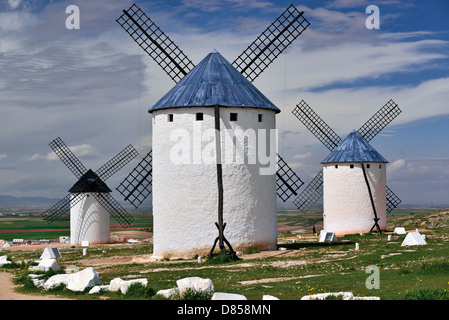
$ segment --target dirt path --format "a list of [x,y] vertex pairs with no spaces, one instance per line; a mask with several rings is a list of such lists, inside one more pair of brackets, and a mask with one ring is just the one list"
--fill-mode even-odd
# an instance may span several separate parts
[[12,278],[13,280],[13,276],[11,273],[0,271],[0,300],[71,300],[64,298],[59,298],[54,296],[46,295],[40,296],[42,295],[38,295],[24,294],[18,293],[13,289],[16,287],[13,283]]

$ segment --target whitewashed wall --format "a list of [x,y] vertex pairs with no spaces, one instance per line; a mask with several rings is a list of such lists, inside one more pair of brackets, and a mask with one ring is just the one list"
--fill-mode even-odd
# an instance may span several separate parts
[[[153,178],[154,254],[154,258],[175,257],[191,258],[196,254],[205,254],[209,252],[218,234],[215,224],[218,220],[218,197],[216,165],[215,161],[214,108],[194,107],[161,110],[153,112],[153,135],[152,139],[153,161]],[[275,175],[259,175],[260,164],[229,164],[230,159],[238,160],[229,152],[232,141],[224,130],[232,128],[241,142],[244,138],[242,133],[249,129],[275,129],[275,112],[263,109],[221,107],[220,111],[221,123],[221,136],[223,153],[224,221],[227,225],[224,234],[235,250],[248,248],[253,246],[263,250],[271,250],[276,248],[277,231],[276,208],[276,182]],[[230,112],[238,112],[238,121],[229,122]],[[198,111],[204,114],[204,121],[194,121]],[[251,155],[258,150],[249,143],[247,151]],[[168,122],[168,114],[173,114],[173,122]],[[262,114],[263,122],[258,123],[258,114]],[[201,140],[201,145],[192,142]]]
[[[324,229],[329,232],[334,232],[338,235],[350,234],[364,232],[368,232],[374,224],[374,214],[366,183],[360,163],[353,163],[354,168],[350,168],[350,163],[329,163],[324,165],[323,170],[323,187]],[[378,218],[381,218],[378,222],[381,229],[385,231],[386,225],[386,163],[370,163],[370,168],[366,169],[366,163],[364,163],[375,205]],[[334,167],[338,164],[338,168]]]
[[[88,241],[91,243],[104,243],[110,241],[110,214],[97,202],[92,194],[86,193],[84,197],[71,208],[70,215],[70,240],[71,244],[78,244],[84,241]],[[109,197],[109,194],[103,193],[106,198]]]

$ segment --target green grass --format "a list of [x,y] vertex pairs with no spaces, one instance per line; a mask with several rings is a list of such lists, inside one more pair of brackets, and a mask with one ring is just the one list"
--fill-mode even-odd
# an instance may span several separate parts
[[[49,222],[43,220],[42,216],[33,216],[10,216],[4,217],[0,216],[0,239],[11,241],[14,239],[37,240],[44,239],[57,239],[61,236],[70,236],[70,221],[66,219]],[[133,214],[134,221],[130,228],[148,229],[152,230],[153,226],[153,222],[152,215],[148,214]],[[115,226],[115,222],[112,218],[111,223],[111,231],[123,230],[121,228]],[[47,229],[52,229],[52,231],[48,231]]]
[[[390,231],[395,225],[402,226],[405,221],[414,229],[417,223],[424,224],[429,231],[425,231],[427,246],[400,247],[405,235],[393,235],[389,242],[386,234],[358,234],[339,238],[337,243],[320,243],[315,239],[297,239],[296,243],[279,240],[279,246],[287,249],[288,254],[262,259],[243,259],[236,261],[213,264],[205,262],[199,265],[196,259],[173,261],[116,264],[95,268],[105,285],[116,277],[129,278],[147,278],[152,291],[146,294],[144,289],[137,288],[132,298],[110,293],[101,294],[112,299],[160,299],[151,292],[176,287],[176,279],[195,276],[212,279],[216,292],[223,292],[243,294],[250,300],[260,300],[264,294],[276,296],[282,300],[297,300],[305,295],[327,292],[351,291],[357,296],[378,296],[383,300],[427,300],[447,299],[449,264],[449,227],[445,226],[446,215],[435,211],[426,213],[402,213],[388,217]],[[67,248],[61,249],[62,258],[57,262],[64,267],[73,264],[87,266],[96,259],[139,255],[152,255],[152,245],[147,243],[112,246],[96,246],[88,248],[86,256],[82,256],[80,248]],[[299,228],[308,226],[319,217],[288,213],[278,215]],[[366,282],[371,273],[366,272],[371,265],[379,269],[379,289],[368,289]],[[13,262],[30,258],[36,259],[41,252],[24,251],[7,253]],[[98,299],[98,296],[74,295],[75,299]],[[250,257],[258,255],[258,250],[248,250],[244,256]],[[355,251],[355,243],[359,243],[361,250]],[[19,273],[25,270],[9,269]],[[61,295],[68,294],[62,290]]]

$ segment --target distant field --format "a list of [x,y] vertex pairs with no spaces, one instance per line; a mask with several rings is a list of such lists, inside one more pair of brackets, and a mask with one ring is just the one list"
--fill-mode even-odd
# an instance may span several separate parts
[[[45,239],[56,239],[60,236],[70,236],[70,224],[68,215],[61,221],[54,221],[50,223],[43,220],[41,216],[35,214],[39,211],[27,210],[18,210],[12,211],[0,210],[4,214],[14,213],[17,214],[31,214],[31,216],[0,216],[0,239],[10,241],[14,239],[36,240]],[[305,214],[297,210],[280,210],[278,213],[278,224],[285,227],[279,229],[281,234],[285,230],[305,230],[310,231],[313,225],[317,226],[317,231],[321,230],[318,226],[322,223],[322,212],[309,213]],[[153,216],[149,213],[133,213],[134,221],[132,225],[126,230],[153,229]],[[426,209],[411,209],[402,209],[394,211],[389,215],[390,217],[406,215],[423,212]],[[118,231],[123,230],[114,220],[111,220],[111,231]]]
[[[50,223],[42,219],[42,216],[2,216],[0,219],[0,239],[10,241],[14,239],[36,240],[45,239],[57,239],[61,236],[70,236],[70,223],[68,219],[61,221],[54,221]],[[134,222],[127,230],[148,229],[153,229],[153,218],[151,214],[138,213],[140,214],[133,214]],[[111,231],[122,230],[122,228],[113,220],[111,220]],[[4,213],[6,211],[0,211]]]

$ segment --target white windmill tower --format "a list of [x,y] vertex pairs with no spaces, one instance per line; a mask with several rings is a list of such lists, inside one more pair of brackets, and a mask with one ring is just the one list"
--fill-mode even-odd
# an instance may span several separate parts
[[391,212],[401,201],[385,183],[385,165],[387,161],[367,143],[372,139],[395,118],[402,112],[394,101],[390,100],[381,108],[358,130],[351,133],[344,141],[337,135],[332,128],[328,125],[302,100],[292,112],[332,153],[322,162],[324,167],[311,181],[303,191],[293,202],[301,211],[306,212],[325,194],[323,198],[325,231],[343,234],[369,232],[375,228],[378,233],[385,228],[386,215],[385,211]]
[[62,215],[70,211],[70,242],[73,244],[78,244],[84,241],[88,241],[92,243],[104,243],[110,240],[110,215],[124,228],[128,227],[134,219],[110,194],[112,191],[104,182],[110,177],[138,155],[137,151],[130,145],[124,149],[101,167],[95,172],[86,168],[58,136],[49,144],[55,153],[76,177],[78,180],[70,189],[68,194],[44,213],[44,220],[51,222],[56,220]]
[[[154,256],[184,255],[191,257],[200,252],[208,252],[216,236],[216,229],[212,228],[217,218],[217,159],[222,168],[223,204],[223,218],[228,225],[226,238],[236,247],[243,250],[251,246],[264,250],[273,250],[277,248],[276,193],[276,141],[267,141],[271,150],[273,170],[264,175],[257,144],[264,138],[256,135],[262,131],[264,135],[275,127],[275,114],[281,112],[228,62],[218,52],[214,50],[157,103],[149,111],[153,116],[153,205],[154,227]],[[243,155],[238,153],[238,146],[243,147],[247,136],[247,162],[243,161]],[[183,242],[179,242],[179,234],[183,234]],[[242,161],[232,161],[234,155]],[[216,151],[223,150],[221,157]]]
[[365,141],[357,131],[353,131],[322,161],[323,167],[323,221],[324,231],[333,232],[337,235],[341,235],[372,231],[375,226],[378,232],[386,229],[386,166],[387,160],[383,157],[369,144]]
[[[149,111],[153,117],[152,149],[116,190],[137,207],[153,190],[154,244],[153,256],[157,258],[170,257],[191,257],[196,254],[211,253],[219,240],[219,248],[224,252],[224,241],[233,253],[231,242],[238,250],[253,246],[263,250],[271,250],[277,248],[276,194],[284,201],[296,192],[303,183],[281,158],[276,154],[278,166],[269,174],[262,174],[268,163],[260,161],[261,148],[266,151],[265,156],[275,147],[275,139],[268,139],[269,145],[262,143],[259,132],[266,134],[275,128],[275,114],[281,111],[263,95],[251,82],[308,27],[309,23],[293,5],[288,8],[231,64],[214,50],[195,66],[173,42],[134,4],[127,10],[123,10],[123,14],[117,21],[146,52],[156,61],[177,84],[158,102]],[[241,164],[235,157],[245,158]],[[233,153],[240,147],[243,152]]]

